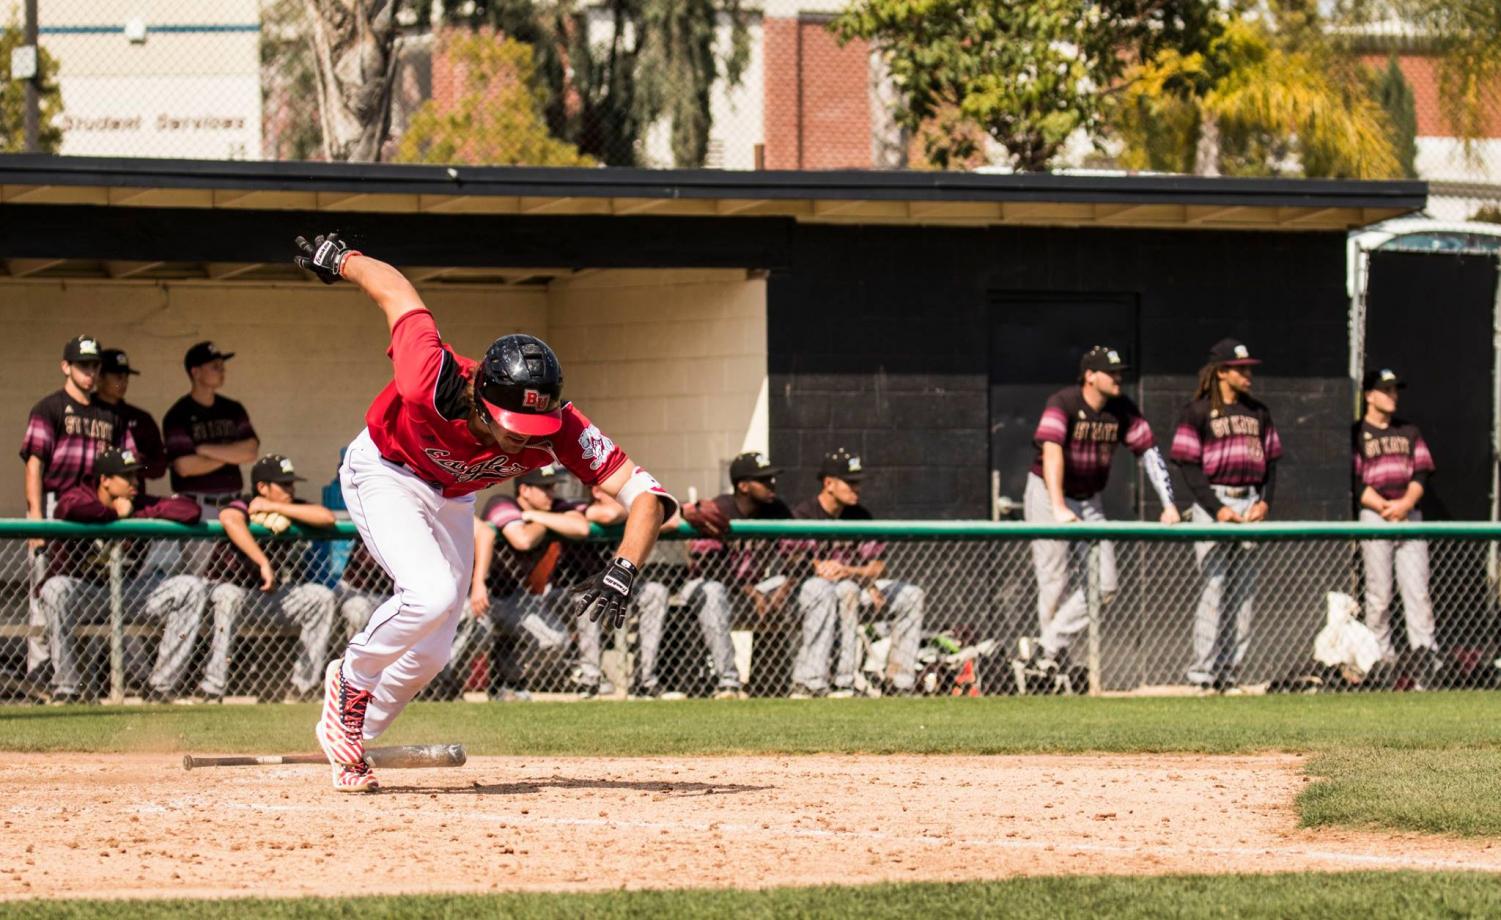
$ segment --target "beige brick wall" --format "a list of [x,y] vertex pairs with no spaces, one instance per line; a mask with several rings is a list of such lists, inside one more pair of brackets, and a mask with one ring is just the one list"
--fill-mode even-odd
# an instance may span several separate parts
[[[0,282],[0,411],[0,444],[16,454],[31,404],[63,383],[58,364],[63,343],[82,332],[126,350],[143,375],[133,378],[129,399],[158,418],[188,389],[180,358],[190,344],[206,338],[238,356],[230,362],[225,395],[245,403],[266,451],[291,456],[314,490],[334,477],[339,449],[358,433],[371,397],[389,380],[388,336],[379,311],[354,288],[299,285],[17,280]],[[565,367],[565,394],[677,494],[719,492],[726,460],[740,451],[767,447],[765,284],[738,271],[604,271],[535,288],[425,286],[421,289],[445,337],[463,354],[478,358],[495,336],[520,330],[543,337],[556,348]],[[21,463],[14,460],[10,488],[0,488],[0,517],[24,514]]]
[[764,389],[766,378],[766,293],[764,280],[748,280],[744,271],[614,270],[556,282],[549,289],[549,341],[558,352],[566,373],[565,394],[670,490],[685,498],[691,485],[702,497],[721,491],[726,460],[745,449],[766,450],[768,439]]
[[[225,395],[245,403],[266,451],[282,452],[293,458],[315,489],[335,475],[339,449],[358,433],[369,401],[390,378],[385,324],[378,309],[354,288],[313,285],[15,281],[0,283],[0,317],[7,334],[0,338],[0,427],[11,461],[10,488],[0,488],[0,517],[24,514],[22,467],[16,456],[30,405],[62,384],[59,362],[63,343],[82,332],[95,336],[107,347],[124,348],[143,375],[133,378],[129,399],[158,418],[188,388],[180,357],[189,345],[205,338],[238,355],[230,363]],[[433,287],[422,289],[445,337],[465,354],[477,357],[496,335],[517,331],[547,335],[547,294],[541,289]]]

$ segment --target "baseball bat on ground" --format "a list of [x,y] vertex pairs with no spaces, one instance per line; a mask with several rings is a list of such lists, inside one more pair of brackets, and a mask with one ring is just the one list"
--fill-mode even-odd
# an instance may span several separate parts
[[[365,761],[372,767],[385,769],[454,767],[463,765],[468,758],[463,744],[414,745],[370,748],[366,750]],[[323,753],[303,754],[236,756],[206,756],[184,755],[183,764],[185,770],[209,767],[308,764],[327,764],[328,760]]]

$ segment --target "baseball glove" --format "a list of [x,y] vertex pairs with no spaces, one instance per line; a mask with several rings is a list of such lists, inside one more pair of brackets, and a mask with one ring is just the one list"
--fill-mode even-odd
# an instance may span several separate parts
[[266,528],[274,534],[280,534],[289,528],[292,522],[288,517],[278,512],[263,511],[250,515],[250,521]]

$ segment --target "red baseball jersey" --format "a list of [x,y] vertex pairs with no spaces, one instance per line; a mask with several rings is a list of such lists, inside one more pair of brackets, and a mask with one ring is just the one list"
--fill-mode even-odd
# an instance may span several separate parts
[[551,437],[534,439],[513,455],[504,452],[496,445],[479,443],[466,427],[470,409],[469,384],[477,363],[456,353],[442,341],[430,311],[415,310],[397,319],[388,353],[394,365],[394,378],[375,399],[365,416],[370,435],[385,460],[402,464],[452,498],[463,496],[552,463],[559,463],[587,486],[604,481],[627,460],[623,452],[570,403],[562,408],[562,428]]

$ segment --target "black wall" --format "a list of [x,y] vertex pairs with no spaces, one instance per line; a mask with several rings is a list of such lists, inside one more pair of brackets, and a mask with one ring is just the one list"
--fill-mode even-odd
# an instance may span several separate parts
[[[869,470],[864,501],[881,516],[957,518],[989,517],[988,308],[997,292],[1066,292],[1130,294],[1139,305],[1138,347],[1142,405],[1164,450],[1210,344],[1227,334],[1242,338],[1265,362],[1256,375],[1256,392],[1270,407],[1285,446],[1273,516],[1282,519],[1338,519],[1348,517],[1351,392],[1348,382],[1344,234],[1017,228],[965,229],[804,226],[795,228],[788,267],[771,273],[768,300],[771,449],[774,462],[788,469],[781,490],[792,499],[812,493],[819,456],[837,445],[861,453]],[[1074,378],[1077,368],[1062,356],[1056,373],[1060,388]],[[1081,343],[1096,338],[1089,328],[1074,330]]]

